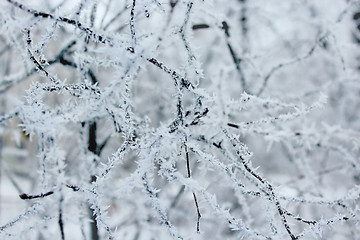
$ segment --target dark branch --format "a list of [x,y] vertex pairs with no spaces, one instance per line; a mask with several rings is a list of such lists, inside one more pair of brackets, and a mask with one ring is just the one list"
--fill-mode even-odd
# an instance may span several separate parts
[[50,191],[46,193],[42,193],[37,195],[30,195],[23,193],[19,195],[20,198],[24,200],[34,199],[39,198],[43,198],[53,194],[55,193],[52,191]]
[[205,29],[211,27],[207,24],[196,24],[192,26],[192,29],[195,30],[201,29]]

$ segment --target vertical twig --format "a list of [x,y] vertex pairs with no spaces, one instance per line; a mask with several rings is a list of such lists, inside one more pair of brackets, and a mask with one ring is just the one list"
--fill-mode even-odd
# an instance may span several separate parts
[[[97,126],[96,122],[94,122],[89,124],[88,141],[88,150],[94,154],[97,155],[97,148],[96,134]],[[99,235],[97,225],[96,215],[92,213],[94,212],[93,211],[89,206],[89,213],[91,220],[92,218],[91,227],[91,239],[94,240],[99,240]],[[90,183],[94,182],[96,180],[96,176],[92,175],[90,181]]]
[[136,43],[136,38],[134,22],[135,18],[135,10],[136,0],[133,0],[131,11],[131,15],[129,24],[130,26],[130,30],[133,42],[133,49],[135,49]]
[[59,203],[59,214],[58,219],[59,217],[58,222],[59,226],[61,235],[61,239],[64,240],[65,240],[64,227],[64,225],[62,215],[62,204],[64,199],[62,193],[60,193],[61,195]]
[[[200,233],[200,221],[201,215],[200,211],[199,206],[195,192],[193,192],[192,191],[195,204],[197,211],[197,232]],[[187,175],[189,179],[191,177],[190,164],[189,154],[188,149],[186,143],[184,144],[186,160],[187,170]]]
[[243,40],[242,43],[242,49],[243,53],[245,53],[249,52],[250,49],[249,48],[248,30],[248,22],[247,5],[246,7],[247,3],[246,0],[240,0],[242,6],[241,7],[241,14],[240,18],[241,24],[241,32]]
[[91,13],[90,19],[91,23],[90,26],[91,28],[94,27],[95,19],[95,17],[97,13],[97,3],[96,1],[93,5],[93,7]]

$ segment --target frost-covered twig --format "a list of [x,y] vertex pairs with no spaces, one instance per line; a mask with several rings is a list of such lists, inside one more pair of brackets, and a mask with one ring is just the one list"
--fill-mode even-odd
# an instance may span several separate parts
[[19,114],[18,110],[17,112],[16,110],[15,112],[8,114],[4,116],[0,116],[0,123],[2,123],[6,121],[11,119]]
[[32,205],[28,210],[14,218],[14,219],[5,224],[6,225],[0,226],[0,234],[4,232],[8,228],[12,227],[17,223],[24,220],[24,219],[28,218],[28,216],[37,214],[40,209],[40,206],[42,206],[38,203],[36,203]]
[[171,237],[175,239],[184,239],[177,231],[176,229],[169,220],[165,211],[160,203],[159,199],[156,196],[156,190],[152,188],[149,184],[146,174],[144,174],[141,180],[144,187],[144,189],[151,202],[153,208],[156,210],[161,221],[161,224],[165,226],[167,229]]
[[12,0],[7,0],[8,2],[22,10],[27,12],[31,14],[35,17],[38,17],[46,19],[47,18],[51,19],[65,23],[72,25],[77,28],[87,33],[88,35],[89,36],[97,41],[107,44],[113,45],[112,41],[109,39],[105,38],[102,36],[97,34],[91,29],[87,27],[84,27],[80,22],[64,17],[56,17],[52,14],[39,11],[29,8],[22,4],[16,1]]

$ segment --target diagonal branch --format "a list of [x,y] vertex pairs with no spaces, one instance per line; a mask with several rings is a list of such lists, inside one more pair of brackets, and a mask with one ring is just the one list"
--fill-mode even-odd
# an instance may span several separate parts
[[262,184],[265,186],[269,193],[269,200],[275,204],[276,208],[286,230],[290,236],[292,240],[296,240],[297,238],[292,232],[285,215],[286,215],[277,197],[276,196],[272,185],[252,169],[249,164],[245,158],[242,154],[242,152],[247,153],[247,155],[251,155],[250,154],[246,148],[234,138],[224,129],[223,132],[235,149],[240,148],[240,150],[236,150],[237,155],[241,161],[247,172],[260,182]]

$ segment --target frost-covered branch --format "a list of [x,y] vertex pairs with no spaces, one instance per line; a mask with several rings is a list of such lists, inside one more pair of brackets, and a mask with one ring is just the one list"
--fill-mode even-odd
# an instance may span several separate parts
[[29,1],[5,0],[0,2],[0,159],[2,168],[0,212],[0,238],[7,240],[22,238],[103,240],[108,239],[279,239],[356,239],[359,234],[360,212],[356,203],[360,199],[359,174],[360,133],[358,53],[360,15],[353,11],[357,6],[354,1],[337,1],[328,6],[320,2],[299,3],[295,1],[270,0],[248,1],[244,0],[182,1],[135,0],[119,1],[110,0],[48,1]]

